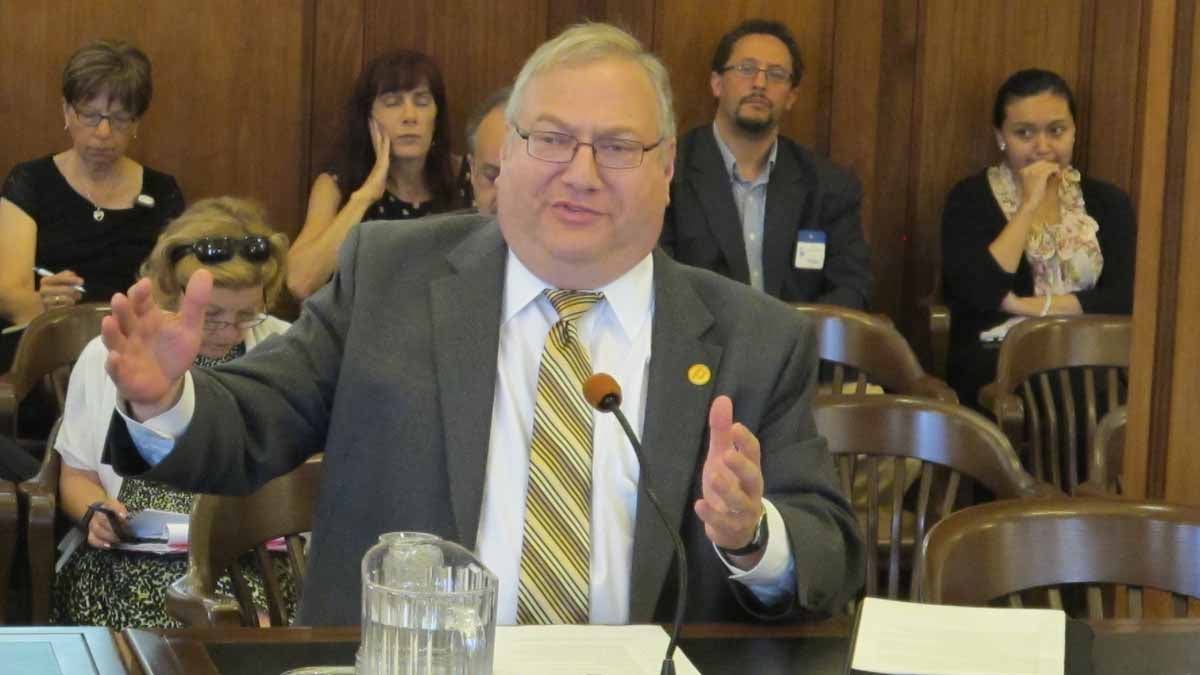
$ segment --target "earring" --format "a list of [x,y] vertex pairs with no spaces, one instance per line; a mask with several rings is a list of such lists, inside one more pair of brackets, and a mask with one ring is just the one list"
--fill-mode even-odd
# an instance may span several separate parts
[[70,130],[69,129],[69,125],[66,123],[64,123],[64,131]]
[[1004,141],[1000,141],[999,144],[999,150],[1003,153],[1006,149],[1006,144]]

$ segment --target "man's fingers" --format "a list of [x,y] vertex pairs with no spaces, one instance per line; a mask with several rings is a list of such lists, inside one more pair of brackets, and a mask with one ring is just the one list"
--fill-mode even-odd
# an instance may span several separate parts
[[731,432],[733,411],[732,402],[728,396],[721,395],[714,399],[710,409],[709,419],[710,437],[708,461],[712,461],[715,455],[719,456],[720,452],[733,446],[733,437]]
[[[134,328],[137,324],[137,320],[134,314],[132,303],[129,297],[120,293],[116,293],[112,298],[110,302],[111,310],[111,317],[115,319],[120,334],[127,338],[132,335]],[[129,289],[132,293],[133,288]]]
[[193,273],[189,281],[180,305],[180,315],[181,321],[186,330],[193,333],[199,333],[204,319],[206,309],[211,298],[213,283],[213,277],[207,270],[201,269]]
[[110,358],[114,356],[113,352],[120,352],[124,350],[126,343],[126,337],[122,330],[118,319],[114,316],[106,316],[102,319],[101,326],[101,335],[103,343],[109,351]]

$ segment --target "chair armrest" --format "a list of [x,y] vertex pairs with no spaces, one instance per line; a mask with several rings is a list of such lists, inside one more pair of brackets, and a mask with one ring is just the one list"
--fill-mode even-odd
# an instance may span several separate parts
[[0,432],[13,438],[17,438],[17,414],[19,403],[12,373],[0,374]]
[[[8,594],[10,577],[16,552],[18,535],[18,506],[16,489],[14,485],[7,481],[0,480],[0,610],[8,607]],[[0,611],[0,625],[4,623],[3,611]]]
[[951,404],[958,404],[958,399],[956,392],[947,384],[942,380],[929,374],[920,378],[914,385],[914,389],[913,394]]
[[242,625],[241,614],[237,601],[232,597],[214,592],[210,593],[203,590],[197,580],[193,569],[168,586],[165,603],[166,613],[189,627],[237,627]]
[[928,323],[931,357],[931,369],[934,375],[944,380],[947,376],[949,341],[951,315],[948,306],[941,304],[930,299],[922,303],[928,312]]
[[1014,394],[999,391],[997,383],[993,382],[981,388],[979,394],[980,405],[985,409],[991,411],[995,421],[1008,438],[1014,449],[1018,449],[1024,435],[1024,405],[1022,400]]
[[1076,486],[1072,493],[1072,496],[1079,497],[1087,497],[1114,500],[1123,500],[1127,498],[1112,491],[1096,481],[1089,479]]
[[53,447],[61,423],[60,419],[52,429],[47,441],[42,463],[37,474],[32,478],[19,484],[17,488],[26,505],[27,554],[30,572],[32,621],[35,625],[49,623],[51,587],[56,554],[56,535],[57,497],[61,459]]

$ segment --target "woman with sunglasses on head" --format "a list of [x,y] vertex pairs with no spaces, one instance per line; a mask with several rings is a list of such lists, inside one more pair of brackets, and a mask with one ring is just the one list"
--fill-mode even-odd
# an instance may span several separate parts
[[1082,175],[1072,164],[1076,130],[1076,101],[1062,77],[1047,70],[1030,69],[1016,72],[998,89],[993,108],[993,133],[1002,161],[958,183],[947,197],[942,222],[943,289],[952,314],[948,376],[962,403],[978,408],[978,391],[995,378],[1000,339],[1015,318],[1074,315],[1090,313],[1130,314],[1132,305],[1136,234],[1134,213],[1128,196],[1116,186]]
[[[14,166],[0,190],[0,305],[0,326],[27,323],[45,310],[86,301],[104,301],[128,287],[165,224],[183,210],[183,196],[173,177],[140,164],[126,154],[152,96],[151,65],[145,54],[131,44],[115,41],[96,41],[78,50],[67,62],[62,78],[64,130],[70,135],[70,149]],[[11,357],[0,345],[0,371],[6,370]]]
[[[104,368],[107,352],[99,337],[86,346],[70,377],[63,420],[54,447],[62,457],[59,488],[60,506],[74,522],[86,522],[86,532],[78,530],[82,543],[70,555],[55,581],[53,608],[57,622],[113,627],[175,625],[163,610],[166,587],[187,571],[186,555],[165,556],[116,550],[118,525],[91,505],[101,506],[124,520],[130,511],[153,509],[190,513],[194,495],[133,479],[123,479],[101,460],[107,429],[118,395]],[[166,307],[176,307],[191,274],[202,266],[214,276],[212,299],[207,309],[196,367],[211,367],[236,359],[270,336],[285,331],[289,324],[264,313],[280,294],[285,279],[287,238],[265,224],[261,210],[247,201],[226,197],[199,201],[168,226],[141,268],[141,275],[150,279],[156,301]]]
[[306,298],[327,282],[335,269],[337,251],[352,226],[362,221],[411,219],[461,208],[464,202],[454,174],[458,159],[449,152],[449,113],[442,76],[431,58],[417,51],[401,50],[379,56],[369,63],[358,78],[346,109],[343,134],[331,165],[314,180],[305,221],[290,253],[288,287],[296,299]]

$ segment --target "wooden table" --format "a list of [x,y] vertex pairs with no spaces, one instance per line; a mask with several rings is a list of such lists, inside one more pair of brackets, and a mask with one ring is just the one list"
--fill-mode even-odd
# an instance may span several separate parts
[[[117,638],[131,675],[274,675],[287,669],[307,665],[352,665],[360,631],[354,628],[190,629],[159,631],[126,630]],[[696,625],[685,627],[681,646],[704,675],[744,674],[767,675],[799,673],[842,675],[848,643],[849,625],[844,618],[825,622],[794,626]],[[1090,623],[1095,636],[1092,650],[1094,675],[1167,675],[1200,672],[1200,619],[1176,619],[1141,622],[1121,620]]]

